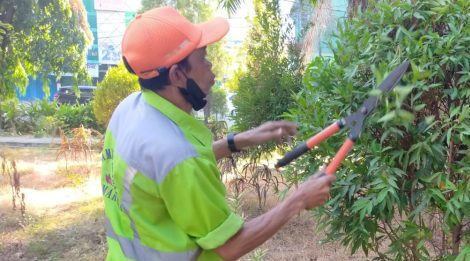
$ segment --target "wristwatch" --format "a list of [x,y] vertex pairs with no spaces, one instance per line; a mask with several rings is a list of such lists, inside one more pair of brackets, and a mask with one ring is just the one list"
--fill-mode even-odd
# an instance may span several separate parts
[[227,141],[229,150],[233,153],[235,152],[239,152],[241,151],[237,149],[235,145],[234,138],[236,134],[239,134],[237,133],[228,133],[227,137]]

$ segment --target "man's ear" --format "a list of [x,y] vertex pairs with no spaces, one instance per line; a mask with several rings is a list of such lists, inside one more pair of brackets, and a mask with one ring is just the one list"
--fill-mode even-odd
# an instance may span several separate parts
[[183,68],[181,68],[176,64],[174,65],[172,65],[169,69],[169,81],[171,85],[174,85],[180,87],[184,87],[186,84],[186,78],[184,74],[181,70]]

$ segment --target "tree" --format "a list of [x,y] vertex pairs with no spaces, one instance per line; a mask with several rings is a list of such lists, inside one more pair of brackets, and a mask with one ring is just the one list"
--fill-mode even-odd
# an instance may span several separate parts
[[177,9],[184,16],[189,20],[195,23],[205,21],[213,15],[215,8],[215,2],[211,1],[197,0],[143,0],[141,10],[138,12],[143,12],[151,9],[157,7],[167,6],[171,6]]
[[256,16],[253,19],[252,27],[247,44],[247,53],[246,70],[240,74],[238,81],[238,87],[237,94],[233,102],[237,112],[235,118],[235,124],[240,131],[249,129],[257,126],[266,121],[280,119],[283,113],[287,111],[293,100],[292,95],[301,89],[303,67],[299,50],[295,44],[289,44],[288,33],[282,30],[282,19],[280,15],[279,2],[275,0],[266,1],[256,0],[254,4]]
[[212,111],[215,115],[216,121],[218,121],[218,116],[224,117],[226,114],[228,110],[227,103],[226,98],[227,100],[227,95],[225,90],[220,86],[214,86],[211,93],[212,97]]
[[132,93],[140,90],[139,84],[136,76],[129,73],[122,63],[116,67],[110,68],[107,72],[103,80],[98,85],[96,91],[95,89],[94,98],[92,104],[95,117],[102,126],[107,126],[114,110],[122,100]]
[[52,74],[59,76],[64,72],[72,72],[76,81],[86,78],[86,49],[91,37],[86,20],[85,10],[80,0],[59,0],[55,1],[47,0],[42,1],[24,0],[2,0],[0,4],[0,98],[15,97],[16,88],[19,87],[24,92],[28,82],[28,76],[40,76],[44,83],[45,92],[49,94],[48,83],[48,76]]
[[[389,96],[383,97],[377,110],[369,117],[362,135],[336,174],[338,179],[333,186],[332,197],[325,207],[319,210],[319,221],[326,228],[328,240],[340,240],[354,252],[361,248],[366,254],[373,251],[380,260],[455,260],[468,260],[470,237],[470,119],[470,24],[469,20],[470,2],[466,0],[417,0],[412,2],[404,1],[379,1],[363,13],[340,24],[336,41],[331,44],[335,55],[332,59],[317,58],[309,65],[304,81],[306,85],[296,97],[296,105],[290,109],[291,119],[299,123],[301,136],[303,140],[338,119],[357,109],[368,95],[376,95],[373,91],[384,76],[405,59],[411,60],[413,70],[404,76],[406,86],[397,86]],[[318,146],[308,157],[301,158],[285,171],[293,184],[298,179],[313,173],[331,159],[344,141],[344,135],[339,135]]]
[[[321,56],[321,42],[324,41],[323,37],[332,27],[332,25],[335,25],[334,16],[332,10],[332,0],[319,0],[314,3],[313,15],[309,15],[310,17],[310,23],[306,26],[306,30],[305,35],[302,40],[303,41],[302,46],[303,44],[302,51],[304,56],[307,63],[311,61],[314,51],[317,47]],[[296,4],[302,10],[306,9],[309,5],[301,0],[297,0]],[[297,6],[294,5],[293,8]]]

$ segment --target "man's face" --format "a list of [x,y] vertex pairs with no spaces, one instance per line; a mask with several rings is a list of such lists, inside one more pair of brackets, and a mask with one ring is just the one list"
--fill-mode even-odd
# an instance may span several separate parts
[[194,80],[205,94],[208,95],[211,89],[215,82],[215,76],[211,69],[213,64],[206,59],[206,48],[204,47],[195,50],[189,55],[188,60],[191,69],[185,73],[186,75]]

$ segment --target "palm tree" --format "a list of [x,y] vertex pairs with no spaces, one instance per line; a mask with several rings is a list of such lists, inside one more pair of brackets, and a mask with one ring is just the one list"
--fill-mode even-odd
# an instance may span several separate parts
[[[302,47],[302,51],[307,62],[309,62],[315,49],[320,48],[321,37],[324,32],[328,29],[328,25],[332,23],[334,18],[332,14],[332,0],[309,0],[314,8],[315,12],[311,19],[310,25],[303,40]],[[363,11],[367,8],[368,0],[348,0],[348,17],[352,17],[356,15],[359,8]],[[223,7],[229,14],[234,14],[242,4],[244,0],[220,0],[219,5]],[[303,0],[296,0],[299,1]]]
[[368,5],[368,0],[348,0],[348,17],[352,17],[356,15],[359,8],[362,10],[360,11],[365,11]]
[[243,0],[220,0],[219,2],[219,6],[222,6],[228,13],[230,15],[234,14],[239,8],[243,2]]
[[93,35],[89,27],[86,9],[82,0],[69,0],[69,3],[73,12],[77,15],[79,20],[79,24],[82,30],[83,31],[88,42],[88,44],[92,42],[93,40]]
[[319,49],[321,51],[320,47],[321,37],[324,32],[328,29],[328,25],[332,22],[333,18],[332,11],[331,0],[316,0],[314,7],[314,14],[311,19],[309,27],[305,36],[303,40],[302,48],[302,52],[304,56],[305,62],[309,62],[315,49]]

